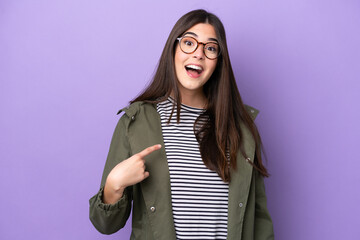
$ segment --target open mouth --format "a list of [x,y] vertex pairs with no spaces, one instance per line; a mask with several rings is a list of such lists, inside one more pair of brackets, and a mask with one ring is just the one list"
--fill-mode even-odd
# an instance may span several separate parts
[[190,75],[192,77],[196,78],[200,76],[203,71],[203,68],[200,66],[195,65],[191,64],[187,65],[186,64],[185,68],[189,76]]

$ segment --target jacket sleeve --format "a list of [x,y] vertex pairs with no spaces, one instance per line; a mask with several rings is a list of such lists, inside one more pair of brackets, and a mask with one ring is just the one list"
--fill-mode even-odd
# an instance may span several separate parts
[[[267,201],[263,176],[256,170],[254,171],[255,177],[255,209],[254,232],[254,240],[274,240],[273,224],[269,212],[267,208]],[[260,111],[259,110],[250,106],[246,105],[244,106],[254,121]]]
[[108,155],[102,177],[100,189],[89,201],[90,205],[90,219],[92,223],[98,231],[104,234],[110,234],[114,233],[123,227],[124,227],[131,211],[132,191],[132,187],[126,188],[122,197],[116,204],[106,204],[102,202],[103,190],[107,176],[114,167],[120,162],[130,157],[130,148],[126,134],[126,126],[129,120],[125,113],[120,119],[116,127],[112,138]]
[[255,208],[254,239],[257,240],[274,240],[273,224],[268,210],[267,207],[267,200],[265,192],[265,188],[263,176],[255,170],[254,172],[255,176],[255,200]]

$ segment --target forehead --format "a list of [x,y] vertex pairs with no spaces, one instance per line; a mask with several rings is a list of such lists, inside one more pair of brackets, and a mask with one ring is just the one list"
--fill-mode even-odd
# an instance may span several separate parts
[[205,40],[210,38],[215,39],[217,39],[216,33],[214,28],[211,24],[205,23],[200,23],[193,26],[184,32],[186,33],[190,32],[196,34],[198,39],[202,39]]

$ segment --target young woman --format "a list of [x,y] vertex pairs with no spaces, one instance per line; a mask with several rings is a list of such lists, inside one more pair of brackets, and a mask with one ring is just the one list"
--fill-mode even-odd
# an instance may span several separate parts
[[118,122],[112,140],[102,179],[100,191],[90,200],[90,219],[98,231],[107,234],[115,233],[125,225],[132,208],[132,233],[130,239],[165,239],[230,239],[257,240],[274,239],[272,222],[267,209],[263,178],[268,175],[261,158],[261,141],[254,120],[259,111],[243,104],[236,85],[228,53],[224,28],[220,20],[214,15],[203,10],[195,10],[186,14],[177,21],[169,36],[160,59],[159,65],[152,82],[141,95],[132,101],[130,106],[119,111],[125,112]]

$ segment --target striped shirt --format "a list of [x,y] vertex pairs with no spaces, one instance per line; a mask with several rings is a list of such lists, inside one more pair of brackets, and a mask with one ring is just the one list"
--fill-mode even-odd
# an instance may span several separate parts
[[227,239],[228,193],[228,184],[223,182],[216,172],[208,169],[203,163],[199,149],[199,145],[193,131],[195,120],[205,110],[188,106],[182,104],[180,112],[180,123],[176,124],[176,106],[169,125],[168,120],[171,113],[174,100],[170,98],[157,104],[157,110],[161,118],[162,131],[168,163],[170,176],[172,207],[176,235],[177,239]]

